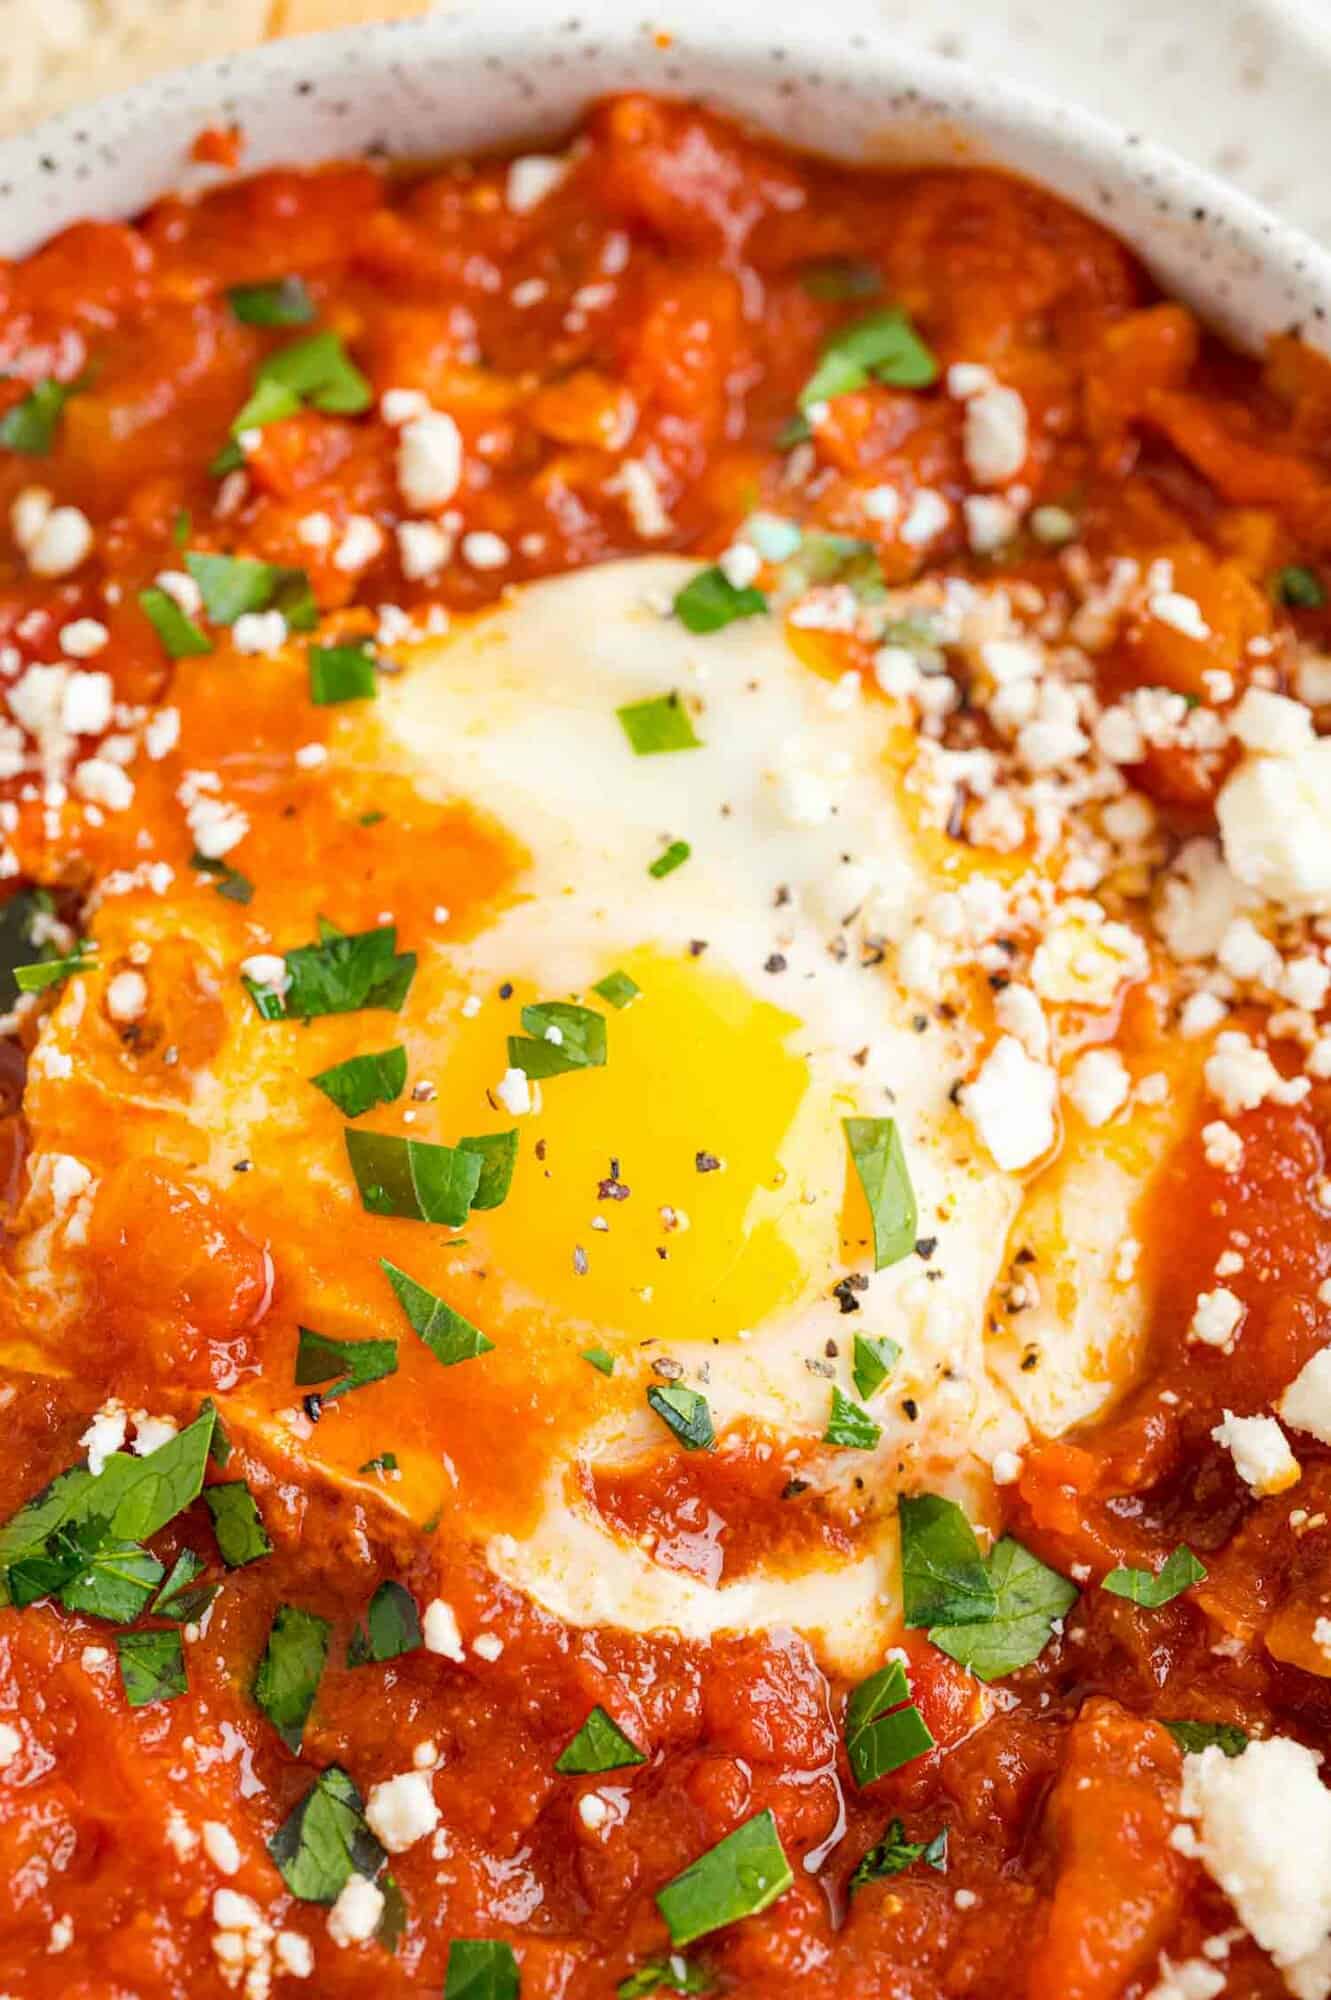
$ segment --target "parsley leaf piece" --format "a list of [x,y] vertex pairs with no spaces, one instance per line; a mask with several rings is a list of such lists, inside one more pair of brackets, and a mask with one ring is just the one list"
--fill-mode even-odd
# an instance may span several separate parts
[[866,1402],[891,1375],[900,1357],[901,1350],[898,1343],[887,1337],[876,1338],[856,1333],[853,1344],[852,1377],[857,1392]]
[[478,1152],[350,1127],[344,1133],[347,1154],[364,1209],[374,1214],[426,1221],[456,1228],[464,1224],[479,1186],[483,1163]]
[[646,1763],[646,1756],[618,1727],[602,1706],[597,1705],[557,1759],[554,1770],[563,1775],[592,1774]]
[[394,1102],[405,1087],[407,1074],[407,1055],[401,1046],[355,1056],[314,1075],[310,1080],[347,1118],[354,1118],[379,1105]]
[[699,1392],[677,1384],[653,1385],[647,1388],[646,1401],[673,1433],[686,1450],[709,1450],[714,1446],[715,1437],[710,1410],[705,1397]]
[[416,972],[416,954],[396,952],[396,926],[389,925],[359,933],[326,932],[317,943],[294,948],[283,955],[288,982],[284,995],[245,982],[263,1019],[309,1018],[372,1009],[400,1011]]
[[187,550],[184,559],[186,569],[198,584],[207,614],[214,623],[230,626],[243,614],[276,609],[282,613],[290,630],[310,630],[317,621],[317,609],[305,570],[276,565],[255,559]]
[[510,1190],[518,1149],[518,1135],[515,1128],[502,1132],[464,1137],[458,1141],[458,1150],[476,1155],[481,1161],[480,1177],[470,1205],[473,1211],[494,1209],[502,1205]]
[[994,1616],[998,1605],[973,1529],[959,1505],[938,1495],[927,1493],[899,1498],[904,1623],[909,1627],[985,1622]]
[[293,1754],[300,1751],[304,1726],[312,1709],[326,1661],[331,1627],[327,1620],[297,1606],[279,1603],[271,1625],[266,1648],[256,1673],[254,1692],[256,1702]]
[[593,990],[610,1005],[619,1010],[624,1009],[641,993],[641,989],[633,979],[621,970],[616,969],[594,984]]
[[873,1419],[837,1386],[833,1385],[831,1410],[823,1441],[832,1445],[858,1449],[874,1449],[881,1435],[881,1428]]
[[382,1257],[380,1263],[412,1327],[439,1361],[447,1367],[492,1351],[494,1343],[440,1298]]
[[373,399],[369,382],[350,360],[340,336],[327,329],[285,347],[268,356],[260,367],[258,380],[277,384],[325,413],[356,414],[368,408]]
[[196,851],[190,858],[190,866],[198,872],[215,878],[213,885],[215,892],[230,901],[246,906],[251,901],[254,893],[254,884],[242,873],[223,860],[202,855]]
[[928,1841],[906,1840],[904,1823],[897,1817],[889,1823],[881,1840],[864,1855],[851,1877],[849,1885],[851,1892],[868,1882],[893,1877],[920,1861],[939,1872],[946,1872],[947,1862],[948,1833],[946,1827]]
[[1018,1541],[1006,1536],[995,1545],[985,1569],[995,1597],[995,1611],[985,1622],[959,1622],[930,1626],[929,1641],[988,1683],[1035,1661],[1048,1643],[1054,1622],[1064,1617],[1078,1598],[1076,1586],[1045,1565]]
[[216,1583],[198,1584],[196,1580],[205,1568],[204,1560],[191,1549],[185,1548],[180,1553],[152,1605],[152,1615],[184,1624],[199,1621],[220,1588]]
[[40,456],[49,454],[54,443],[56,430],[65,405],[75,386],[62,384],[53,378],[44,378],[0,418],[0,447],[25,455]]
[[597,1346],[581,1352],[580,1357],[600,1373],[608,1377],[614,1374],[615,1359],[605,1348]]
[[385,1451],[368,1460],[358,1468],[360,1474],[379,1473],[395,1473],[398,1469],[398,1461],[393,1451]]
[[212,641],[167,591],[155,585],[144,588],[138,595],[138,603],[156,631],[168,656],[173,659],[206,655],[213,651]]
[[817,366],[799,394],[798,405],[805,415],[815,406],[865,386],[873,378],[897,387],[922,388],[935,382],[939,372],[937,360],[921,340],[906,314],[898,308],[885,308],[870,313],[838,330],[824,343]]
[[347,1666],[381,1663],[416,1650],[422,1643],[422,1630],[415,1598],[401,1583],[390,1579],[383,1582],[375,1591],[368,1607],[365,1625],[356,1627],[348,1644]]
[[619,707],[616,713],[634,754],[642,756],[681,751],[703,746],[696,734],[688,712],[676,692],[666,694]]
[[660,880],[671,874],[689,859],[692,851],[689,842],[677,840],[670,843],[656,859],[649,866],[647,872],[654,879]]
[[1309,609],[1321,608],[1326,603],[1326,591],[1318,572],[1310,567],[1289,565],[1276,572],[1273,580],[1274,594],[1280,603],[1290,608]]
[[299,1387],[330,1382],[334,1385],[321,1391],[323,1401],[328,1402],[395,1373],[398,1365],[398,1349],[396,1339],[338,1340],[302,1326],[298,1330],[298,1343],[295,1367],[295,1382]]
[[315,306],[303,281],[299,276],[287,276],[277,281],[231,286],[226,294],[234,317],[244,324],[267,327],[279,327],[308,324],[315,317]]
[[908,1256],[915,1245],[917,1224],[916,1200],[895,1118],[850,1117],[842,1121],[853,1165],[869,1207],[873,1237],[875,1270],[882,1270]]
[[290,1892],[300,1900],[331,1905],[354,1873],[373,1879],[383,1865],[386,1855],[365,1822],[363,1801],[352,1779],[338,1766],[327,1767],[268,1842],[268,1851]]
[[616,1987],[617,2000],[647,2000],[647,1996],[663,1992],[697,1995],[713,1992],[713,1980],[703,1968],[691,1965],[678,1954],[674,1954],[668,1959],[656,1959],[646,1962]]
[[94,1478],[89,1502],[82,1510],[84,1516],[107,1514],[111,1533],[133,1540],[145,1542],[194,1501],[202,1488],[215,1419],[212,1411],[204,1410],[198,1419],[143,1458],[115,1452],[107,1460],[101,1474]]
[[54,903],[47,890],[17,891],[0,905],[0,1011],[9,1011],[15,1003],[19,990],[14,975],[17,964],[29,958],[35,948],[32,933],[35,918],[54,914]]
[[10,1600],[19,1609],[45,1598],[61,1593],[66,1586],[76,1581],[95,1554],[102,1536],[102,1524],[94,1521],[62,1524],[45,1540],[13,1562],[7,1573],[7,1589]]
[[204,1490],[203,1498],[211,1514],[218,1548],[228,1568],[245,1566],[270,1554],[272,1546],[253,1497],[243,1480],[212,1485]]
[[209,471],[216,475],[245,466],[245,451],[240,441],[242,434],[261,430],[269,425],[299,414],[302,408],[301,398],[284,384],[259,376],[255,386],[232,422],[228,441],[210,462]]
[[801,273],[801,283],[810,296],[824,302],[843,302],[875,296],[882,291],[882,277],[874,266],[857,260],[830,258],[806,266]]
[[1221,1749],[1226,1757],[1233,1758],[1241,1755],[1249,1740],[1248,1733],[1236,1724],[1208,1722],[1181,1719],[1164,1721],[1163,1725],[1175,1739],[1186,1754],[1196,1754],[1213,1745]]
[[585,1068],[605,1066],[607,1054],[606,1018],[593,1010],[575,1004],[555,1001],[527,1005],[521,1009],[521,1023],[527,1035],[508,1037],[508,1058],[510,1066],[522,1068],[529,1078],[543,1079]]
[[934,1740],[917,1707],[910,1701],[910,1688],[902,1662],[893,1659],[854,1689],[846,1708],[844,1734],[848,1758],[856,1784],[862,1787],[908,1763],[934,1746]]
[[220,1416],[211,1398],[206,1398],[202,1406],[201,1414],[210,1418],[212,1422],[212,1434],[209,1447],[209,1456],[214,1464],[220,1469],[225,1469],[231,1454],[231,1444],[222,1424]]
[[689,632],[700,636],[721,629],[738,620],[764,613],[769,609],[765,594],[754,586],[736,587],[718,565],[700,571],[676,595],[673,601],[674,614]]
[[153,1631],[116,1634],[115,1641],[122,1683],[127,1702],[135,1708],[176,1698],[187,1691],[188,1683],[180,1631]]
[[83,940],[74,952],[66,956],[43,959],[31,964],[14,966],[13,978],[19,992],[26,993],[42,992],[62,983],[73,975],[94,969],[97,963],[94,946]]
[[62,1588],[59,1599],[65,1608],[105,1618],[113,1622],[128,1624],[140,1616],[164,1574],[164,1565],[139,1543],[116,1538],[101,1542],[87,1565]]
[[334,705],[358,699],[374,698],[377,694],[377,676],[375,655],[367,642],[327,647],[312,645],[307,649],[311,700],[317,705]]
[[1205,1578],[1207,1569],[1186,1545],[1178,1545],[1158,1571],[1121,1566],[1109,1572],[1102,1581],[1101,1589],[1146,1608],[1159,1608]]
[[683,1946],[733,1922],[766,1909],[792,1886],[794,1877],[782,1848],[773,1814],[769,1808],[753,1816],[659,1890],[655,1900],[675,1946]]
[[518,1964],[511,1946],[503,1941],[455,1939],[450,1943],[443,2000],[519,2000],[520,1989]]

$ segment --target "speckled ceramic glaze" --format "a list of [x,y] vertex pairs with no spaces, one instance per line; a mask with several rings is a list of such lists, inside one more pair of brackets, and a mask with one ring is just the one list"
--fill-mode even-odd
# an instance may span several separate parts
[[547,0],[498,0],[414,21],[280,43],[161,78],[0,144],[0,250],[22,252],[79,216],[129,214],[166,189],[200,180],[187,161],[191,140],[205,124],[238,122],[245,129],[247,168],[368,151],[401,158],[549,143],[567,129],[593,97],[628,85],[705,98],[795,145],[851,161],[976,160],[1003,165],[1053,188],[1136,245],[1167,287],[1200,307],[1213,322],[1249,345],[1291,325],[1331,349],[1331,256],[1223,183],[1088,113],[992,81],[961,64],[901,50],[887,29],[841,25],[832,34],[821,10],[780,1],[737,19],[713,0],[671,0],[648,22],[615,0],[555,13]]

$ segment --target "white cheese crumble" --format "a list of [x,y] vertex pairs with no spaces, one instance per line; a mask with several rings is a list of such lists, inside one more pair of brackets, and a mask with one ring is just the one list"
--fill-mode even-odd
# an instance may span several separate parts
[[527,155],[513,160],[508,167],[505,192],[506,204],[511,213],[525,215],[541,204],[566,178],[572,163],[568,158],[542,155]]
[[1277,1401],[1275,1407],[1286,1423],[1326,1443],[1331,1443],[1331,1346],[1320,1350],[1305,1363]]
[[383,1914],[385,1900],[383,1894],[374,1883],[360,1875],[352,1875],[344,1885],[328,1914],[327,1922],[328,1936],[340,1948],[367,1941],[374,1936]]
[[460,1663],[465,1659],[460,1631],[453,1608],[446,1600],[434,1598],[426,1608],[422,1623],[424,1643],[428,1650]]
[[1054,1144],[1057,1080],[1051,1068],[1030,1058],[1014,1035],[1001,1036],[974,1081],[965,1087],[964,1106],[977,1134],[1000,1168],[1013,1172],[1030,1165]]
[[1131,1085],[1128,1071],[1116,1051],[1096,1048],[1086,1051],[1074,1065],[1065,1083],[1065,1093],[1087,1124],[1097,1128],[1106,1123],[1120,1110],[1127,1099]]
[[527,1073],[520,1068],[510,1067],[496,1086],[493,1093],[496,1099],[511,1116],[524,1115],[532,1110],[532,1099]]
[[366,1800],[366,1820],[371,1830],[390,1853],[401,1853],[433,1832],[441,1816],[434,1799],[429,1774],[419,1770],[411,1770],[371,1787]]
[[463,451],[461,435],[454,419],[444,412],[429,410],[407,421],[400,430],[396,456],[397,479],[403,498],[414,512],[424,512],[444,506],[455,495],[462,477]]
[[1238,1417],[1226,1408],[1222,1423],[1212,1428],[1211,1437],[1231,1453],[1237,1473],[1259,1497],[1281,1493],[1297,1482],[1302,1474],[1277,1419],[1266,1416]]
[[20,1733],[12,1724],[0,1723],[0,1769],[7,1768],[19,1755],[23,1746],[23,1739]]
[[101,1474],[108,1459],[124,1447],[127,1429],[127,1412],[121,1404],[113,1401],[102,1406],[95,1414],[78,1441],[87,1452],[88,1469],[95,1477]]
[[1025,462],[1029,447],[1028,420],[1025,402],[1016,390],[994,384],[969,397],[965,406],[963,446],[968,471],[979,486],[1004,485],[1015,479]]
[[1217,1348],[1227,1353],[1234,1351],[1236,1333],[1244,1312],[1242,1301],[1227,1287],[1221,1286],[1198,1295],[1190,1323],[1188,1337],[1191,1341]]

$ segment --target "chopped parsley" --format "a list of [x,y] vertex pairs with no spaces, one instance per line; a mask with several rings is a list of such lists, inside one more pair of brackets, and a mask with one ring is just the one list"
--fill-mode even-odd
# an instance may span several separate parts
[[380,1263],[410,1324],[428,1348],[444,1366],[451,1366],[491,1351],[494,1345],[482,1332],[438,1297],[387,1260],[381,1258]]
[[203,1616],[216,1594],[219,1586],[213,1583],[199,1584],[197,1579],[205,1568],[203,1560],[191,1549],[185,1548],[180,1553],[152,1605],[152,1615],[183,1624],[197,1622]]
[[54,900],[46,890],[17,891],[0,905],[0,1011],[9,1011],[15,1003],[19,990],[14,975],[17,964],[28,958],[34,949],[33,927],[38,917],[48,917],[54,914]]
[[852,1375],[856,1391],[866,1402],[891,1375],[900,1357],[901,1350],[897,1342],[887,1337],[875,1338],[856,1333],[853,1344]]
[[331,1905],[354,1873],[373,1880],[387,1857],[366,1824],[362,1799],[352,1779],[338,1766],[327,1767],[268,1842],[268,1850],[289,1891],[300,1900]]
[[850,1117],[842,1121],[853,1165],[869,1207],[873,1237],[875,1270],[882,1270],[911,1253],[916,1240],[917,1206],[896,1120],[889,1117]]
[[881,1428],[873,1419],[837,1386],[833,1386],[831,1412],[822,1441],[832,1445],[858,1449],[873,1449],[881,1437]]
[[347,1118],[357,1118],[376,1106],[396,1101],[405,1087],[407,1074],[406,1049],[396,1046],[387,1050],[354,1056],[312,1076],[310,1080]]
[[396,1473],[399,1469],[396,1454],[391,1451],[385,1451],[368,1460],[357,1469],[362,1475],[372,1473],[389,1474]]
[[610,1005],[617,1010],[622,1010],[641,994],[641,989],[633,979],[621,970],[616,969],[594,984],[593,990]]
[[996,1613],[996,1597],[972,1527],[959,1505],[940,1496],[927,1493],[899,1498],[904,1623],[909,1627],[985,1622]]
[[242,615],[275,609],[281,612],[291,630],[310,630],[317,621],[317,609],[305,570],[222,554],[186,551],[184,565],[199,588],[208,617],[213,623],[230,626]]
[[317,943],[298,947],[283,954],[287,983],[284,993],[260,987],[248,979],[244,982],[263,1019],[306,1018],[373,1009],[400,1011],[416,972],[416,954],[396,952],[396,926],[389,925],[358,933],[342,933],[327,926]]
[[518,1964],[512,1947],[503,1941],[454,1939],[450,1944],[445,1977],[444,2000],[517,2000],[520,1992]]
[[1186,1545],[1180,1545],[1171,1554],[1158,1571],[1120,1566],[1109,1572],[1102,1581],[1101,1589],[1145,1608],[1160,1608],[1206,1577],[1206,1568]]
[[298,1329],[298,1343],[295,1367],[295,1381],[298,1386],[333,1383],[321,1391],[323,1401],[327,1402],[396,1373],[399,1351],[395,1339],[338,1340],[302,1326]]
[[56,431],[65,405],[77,385],[65,385],[49,377],[40,381],[18,402],[10,407],[0,419],[0,447],[25,455],[42,456],[49,454],[54,444]]
[[555,1001],[523,1006],[520,1021],[527,1035],[508,1037],[508,1059],[510,1066],[522,1068],[530,1079],[544,1079],[581,1069],[605,1066],[607,1055],[606,1018],[595,1011],[575,1004]]
[[738,620],[765,613],[768,607],[767,599],[763,592],[752,586],[736,587],[718,565],[699,571],[676,595],[673,601],[674,614],[689,632],[702,636],[721,629]]
[[245,1566],[270,1554],[272,1545],[253,1497],[243,1480],[212,1485],[204,1490],[203,1498],[211,1514],[218,1548],[228,1568]]
[[140,1616],[164,1575],[164,1565],[138,1542],[114,1539],[101,1542],[60,1592],[60,1602],[67,1609],[101,1617],[114,1623],[130,1624]]
[[1273,580],[1274,593],[1278,601],[1289,608],[1308,609],[1322,608],[1326,601],[1326,592],[1319,573],[1310,567],[1291,565],[1278,570]]
[[327,329],[279,349],[265,358],[257,371],[254,389],[230,425],[230,442],[214,459],[210,469],[217,474],[243,465],[242,434],[294,415],[307,406],[331,414],[359,414],[373,401],[369,383],[350,359],[338,334]]
[[375,655],[367,642],[327,647],[312,645],[307,649],[311,699],[315,705],[334,705],[349,701],[374,697],[377,693],[377,676]]
[[851,1876],[849,1885],[851,1892],[869,1882],[893,1877],[921,1861],[938,1872],[947,1872],[948,1834],[946,1827],[927,1841],[911,1841],[906,1838],[904,1824],[898,1817],[889,1823],[881,1840],[865,1854]]
[[516,1128],[502,1132],[464,1137],[458,1141],[458,1150],[476,1155],[481,1161],[480,1176],[470,1204],[472,1211],[485,1211],[500,1207],[510,1191],[517,1156],[518,1138]]
[[122,1683],[127,1703],[135,1708],[173,1699],[187,1692],[188,1683],[180,1631],[151,1631],[116,1634],[115,1643]]
[[634,754],[640,756],[668,753],[702,747],[701,740],[696,734],[687,710],[676,692],[666,694],[619,707],[616,713]]
[[234,317],[244,324],[266,327],[282,327],[308,324],[315,316],[315,305],[300,276],[285,276],[281,280],[233,286],[228,289],[227,295]]
[[344,1132],[347,1154],[364,1209],[371,1213],[429,1222],[456,1228],[465,1223],[480,1182],[484,1162],[479,1152],[349,1127]]
[[646,1401],[687,1450],[710,1450],[716,1441],[709,1405],[700,1392],[673,1383],[664,1385],[652,1384],[646,1391]]
[[707,1994],[713,1990],[713,1981],[703,1968],[692,1966],[677,1953],[666,1959],[658,1958],[646,1962],[616,1987],[617,2000],[641,2000],[664,1991],[689,1995]]
[[917,1707],[911,1701],[911,1692],[902,1662],[893,1659],[854,1689],[846,1707],[844,1733],[847,1755],[856,1784],[863,1787],[910,1762],[934,1747],[934,1739]]
[[872,312],[838,330],[824,344],[816,368],[799,394],[799,408],[805,415],[816,406],[863,387],[873,379],[896,387],[925,388],[938,379],[938,362],[916,332],[906,314],[898,308],[883,308]]
[[1055,1624],[1066,1616],[1079,1595],[1074,1585],[1044,1564],[1017,1540],[1005,1536],[995,1546],[987,1562],[987,1575],[995,1596],[995,1613],[984,1622],[932,1625],[928,1634],[933,1644],[988,1683],[1035,1661],[1049,1641]]
[[213,650],[212,642],[207,635],[168,592],[156,584],[145,588],[138,594],[138,603],[157,633],[168,656],[173,659],[206,655]]
[[580,1357],[600,1373],[607,1377],[613,1375],[615,1367],[615,1359],[605,1348],[597,1346],[581,1352]]
[[72,954],[41,959],[35,963],[13,967],[12,974],[17,989],[23,993],[38,993],[60,984],[73,975],[93,969],[97,963],[95,945],[89,940],[82,940]]
[[1233,1758],[1242,1754],[1249,1740],[1247,1732],[1236,1724],[1207,1722],[1188,1720],[1166,1720],[1163,1725],[1175,1739],[1186,1754],[1198,1754],[1208,1747],[1217,1746],[1227,1758]]
[[600,1705],[592,1709],[585,1722],[557,1759],[554,1769],[562,1775],[593,1774],[646,1763],[646,1756],[618,1727]]
[[311,1612],[286,1603],[278,1606],[271,1625],[266,1648],[255,1677],[254,1694],[258,1706],[293,1753],[299,1753],[304,1727],[311,1711],[326,1662],[331,1628],[327,1620]]
[[658,1891],[656,1903],[669,1931],[672,1944],[681,1947],[742,1918],[765,1910],[792,1886],[794,1877],[781,1844],[771,1809],[758,1812]]
[[372,1595],[363,1626],[357,1626],[348,1644],[347,1666],[387,1662],[417,1649],[422,1645],[422,1628],[415,1599],[403,1584],[390,1579],[383,1582]]
[[647,872],[654,879],[662,879],[671,874],[689,859],[692,851],[689,842],[682,840],[675,840],[668,844],[661,854],[649,865]]
[[227,900],[247,906],[254,894],[254,884],[242,873],[224,861],[195,852],[190,859],[190,867],[214,878],[214,891]]

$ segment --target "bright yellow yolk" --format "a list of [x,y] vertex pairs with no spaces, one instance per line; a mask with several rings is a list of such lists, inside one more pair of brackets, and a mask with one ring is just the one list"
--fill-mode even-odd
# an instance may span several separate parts
[[[607,1020],[608,1056],[605,1067],[573,1071],[541,1082],[539,1109],[514,1121],[497,1112],[481,1128],[517,1123],[521,1145],[511,1193],[503,1208],[469,1218],[467,1235],[502,1274],[509,1304],[515,1287],[581,1339],[730,1338],[792,1301],[836,1256],[843,1171],[822,1142],[828,1106],[815,1107],[806,1060],[787,1050],[797,1019],[695,961],[674,962],[642,951],[621,962],[642,993],[620,1011],[590,992],[582,997]],[[464,1030],[440,1084],[439,1129],[453,1136],[475,1129],[475,1077],[504,1073],[507,1032],[521,1033],[520,1006],[543,995],[518,985],[507,1004],[490,1003]]]

